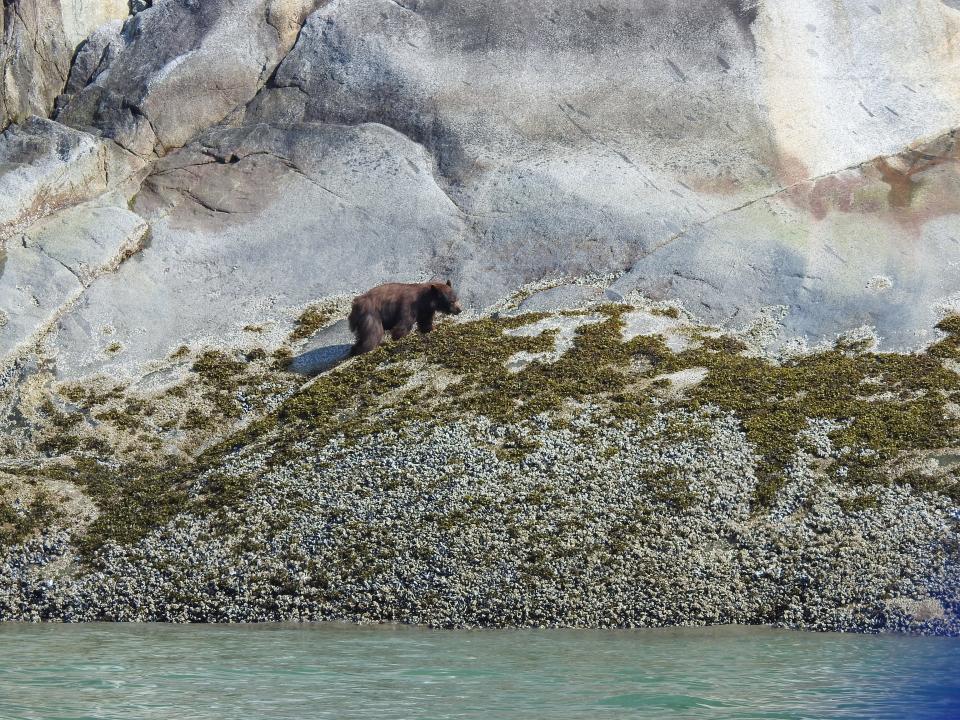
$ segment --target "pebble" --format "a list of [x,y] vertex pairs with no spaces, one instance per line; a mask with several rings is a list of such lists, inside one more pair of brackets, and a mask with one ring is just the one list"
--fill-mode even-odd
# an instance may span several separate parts
[[[348,445],[341,437],[325,442],[302,439],[296,459],[273,465],[270,449],[241,449],[214,472],[246,474],[254,479],[250,493],[240,503],[206,515],[186,513],[131,545],[107,545],[90,558],[79,558],[68,528],[55,529],[0,554],[0,620],[231,622],[339,620],[412,623],[440,627],[649,627],[727,623],[766,624],[817,630],[960,635],[960,553],[956,539],[957,510],[948,499],[894,485],[867,488],[878,500],[876,507],[844,512],[839,502],[856,493],[819,476],[800,453],[788,474],[788,483],[774,507],[758,512],[751,504],[757,459],[734,417],[713,409],[657,415],[649,424],[613,423],[601,407],[587,406],[568,427],[557,428],[541,416],[521,426],[496,425],[483,418],[383,432]],[[520,436],[536,444],[521,458],[497,453],[506,439]],[[818,457],[833,454],[824,427],[810,427],[809,445]],[[200,497],[210,477],[201,475],[190,492]]]

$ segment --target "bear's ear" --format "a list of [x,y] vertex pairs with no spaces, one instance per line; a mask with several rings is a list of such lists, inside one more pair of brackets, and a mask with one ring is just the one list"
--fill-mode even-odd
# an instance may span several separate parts
[[447,279],[446,284],[448,287],[452,287],[451,282],[449,279]]

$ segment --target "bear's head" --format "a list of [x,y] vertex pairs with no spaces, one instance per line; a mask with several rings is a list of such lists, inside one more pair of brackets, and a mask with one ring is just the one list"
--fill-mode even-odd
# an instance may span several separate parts
[[448,279],[445,284],[435,283],[431,284],[431,290],[436,310],[445,314],[458,314],[463,310],[456,294],[453,290],[450,282]]

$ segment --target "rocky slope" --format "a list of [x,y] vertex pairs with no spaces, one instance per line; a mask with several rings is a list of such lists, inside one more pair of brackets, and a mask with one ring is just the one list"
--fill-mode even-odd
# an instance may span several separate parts
[[[63,387],[72,404],[42,409],[56,427],[38,446],[71,459],[9,468],[5,481],[21,498],[6,523],[7,547],[0,560],[0,616],[10,619],[230,621],[332,619],[417,622],[440,626],[638,626],[716,623],[778,623],[799,628],[960,633],[960,546],[957,542],[960,414],[960,322],[944,323],[945,338],[921,355],[875,354],[855,342],[778,364],[756,356],[756,345],[696,323],[672,306],[650,306],[638,298],[635,305],[595,302],[552,312],[514,312],[443,325],[428,337],[414,336],[328,371],[299,389],[263,356],[242,361],[210,353],[194,359],[186,381],[158,393]],[[213,433],[225,419],[248,418],[245,429],[191,458],[158,460],[144,451],[187,434]],[[531,296],[532,304],[557,304],[555,292]]]
[[[19,584],[4,612],[29,616],[35,584],[78,552],[143,552],[171,557],[211,519],[183,498],[200,497],[206,452],[227,463],[219,442],[266,421],[311,376],[338,361],[348,340],[341,319],[349,296],[381,281],[450,277],[478,317],[487,317],[522,287],[528,310],[555,312],[599,302],[666,303],[688,322],[732,334],[773,363],[828,354],[839,337],[844,347],[913,353],[909,372],[930,373],[929,347],[947,337],[935,326],[960,309],[960,100],[960,11],[953,2],[712,0],[697,3],[386,0],[162,0],[144,3],[20,0],[3,4],[0,58],[0,300],[0,403],[4,536],[14,547],[5,566]],[[953,436],[933,417],[952,413],[952,386],[926,384],[873,368],[898,402],[878,415],[862,404],[794,409],[829,436],[862,419],[899,428],[920,413],[930,427],[915,444],[863,434],[851,439],[851,452],[886,453],[868,492],[848,498],[835,476],[815,481],[833,500],[819,507],[803,482],[791,491],[839,535],[857,533],[836,504],[870,496],[868,539],[876,559],[857,603],[829,594],[813,625],[899,626],[878,598],[940,602],[949,628],[955,567],[928,550],[950,525]],[[741,548],[752,557],[770,544],[773,525],[804,534],[807,520],[774,511],[787,484],[763,481],[766,440],[750,433],[752,400],[746,397],[704,420],[700,407],[677,407],[742,455],[722,472],[729,504],[702,512],[689,547],[707,547],[707,522],[748,512],[753,535]],[[480,443],[466,474],[518,509],[521,488],[540,477],[518,459],[488,477],[472,466],[490,434],[521,432],[479,407],[452,429]],[[699,618],[802,622],[783,609],[806,607],[798,594],[775,601],[747,582],[766,608],[718,599]],[[457,584],[485,602],[492,623],[519,621],[491,589],[518,568],[510,543],[480,577]],[[56,594],[40,615],[83,617],[133,612],[124,604],[96,606],[84,593],[85,569],[69,572],[77,605]],[[268,474],[231,501],[231,511],[256,514],[281,501],[286,475]],[[651,468],[650,443],[687,444],[646,416],[630,425]],[[440,604],[395,617],[468,625],[481,617]],[[171,467],[178,500],[169,506],[149,491],[160,467]],[[429,461],[390,436],[376,440],[403,458],[413,479]],[[686,517],[680,512],[632,561],[676,541]],[[559,613],[557,622],[590,623],[586,608],[627,602],[610,588],[604,600]],[[666,381],[692,389],[721,369],[695,366]],[[288,616],[293,606],[264,604],[258,589],[246,616]],[[611,480],[583,501],[604,504],[613,492],[647,493]],[[913,517],[910,502],[927,513],[898,539],[889,518]],[[140,528],[129,536],[96,525],[126,507],[122,522]],[[304,614],[363,616],[367,612],[314,603]],[[671,324],[660,316],[637,332],[670,338]],[[897,483],[928,462],[937,482]],[[878,589],[897,570],[918,588]],[[301,529],[330,519],[306,513],[288,521]],[[44,527],[46,551],[20,546]],[[679,606],[649,618],[673,622],[686,617]],[[412,507],[405,521],[424,527],[426,509]],[[611,563],[580,556],[576,573]],[[175,541],[172,516],[194,529]],[[945,403],[915,408],[920,391]],[[310,457],[334,452],[318,437]],[[555,492],[570,493],[569,479],[553,478]],[[820,465],[844,465],[826,449]],[[177,616],[166,607],[136,617]],[[318,476],[300,468],[296,487]],[[31,575],[32,552],[47,570]],[[714,482],[691,468],[690,483]],[[625,611],[616,622],[642,622]]]

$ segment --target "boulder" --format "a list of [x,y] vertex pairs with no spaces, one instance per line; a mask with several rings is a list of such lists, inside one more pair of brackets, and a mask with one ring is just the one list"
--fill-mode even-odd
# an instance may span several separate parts
[[12,126],[0,135],[0,251],[7,239],[29,226],[33,222],[58,209],[81,203],[117,189],[144,167],[143,163],[117,148],[113,143],[102,141],[86,133],[73,130],[53,121],[32,117],[18,125]]
[[89,84],[114,61],[116,54],[124,47],[121,32],[124,23],[118,19],[106,23],[94,30],[77,51],[63,92],[56,100],[55,109],[58,113],[64,108],[72,97]]
[[170,0],[139,12],[125,25],[120,37],[122,43],[88,85],[71,97],[58,114],[58,120],[73,127],[96,130],[138,155],[161,155],[173,148],[183,146],[202,130],[218,122],[251,99],[290,48],[306,15],[317,6],[316,0],[260,0],[244,3],[222,0]]

